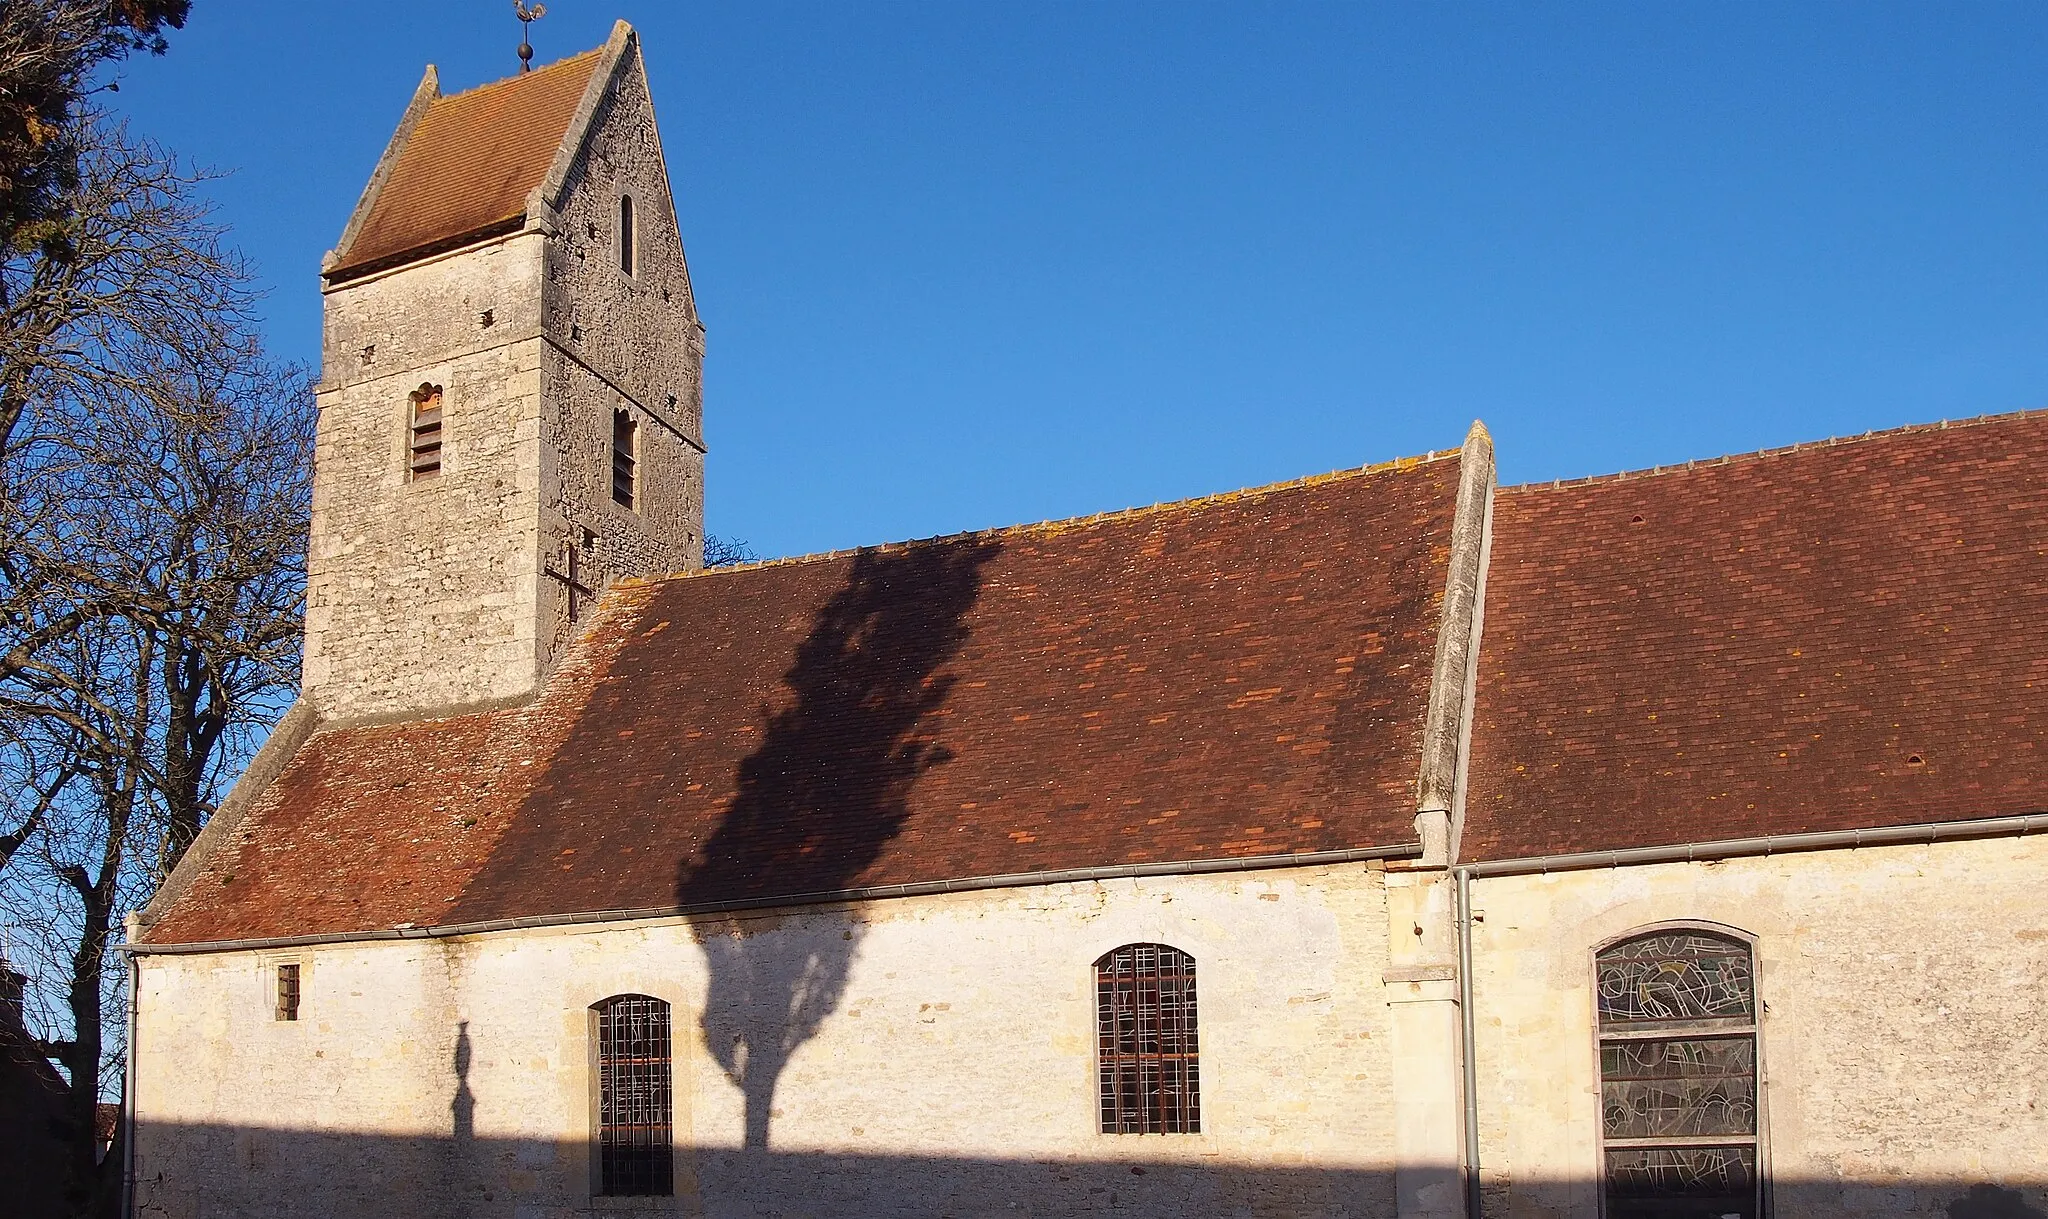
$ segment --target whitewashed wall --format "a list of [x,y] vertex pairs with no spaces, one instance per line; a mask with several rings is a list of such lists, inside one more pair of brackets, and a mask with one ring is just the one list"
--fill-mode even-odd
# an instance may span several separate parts
[[[293,953],[149,957],[141,965],[141,1214],[193,1217],[405,1213],[559,1216],[637,1205],[589,1198],[587,1151],[592,1120],[588,1007],[611,993],[650,993],[674,1005],[678,1197],[654,1206],[688,1214],[1079,1214],[1114,1208],[1146,1214],[1389,1215],[1392,1205],[1385,899],[1381,873],[1355,865],[1191,878],[1077,884],[882,902],[693,925],[677,921],[313,948]],[[1198,959],[1204,1132],[1191,1136],[1106,1136],[1096,1132],[1093,960],[1124,942],[1170,942]],[[741,1032],[768,1058],[793,1006],[818,1017],[776,1081],[767,1149],[744,1147],[744,1097],[710,1048]],[[305,997],[297,1024],[272,1019],[275,963],[300,960]]]
[[1594,946],[1636,928],[1669,920],[1705,920],[1755,935],[1769,1170],[1780,1215],[1923,1215],[1970,1219],[2025,1219],[2048,1206],[2048,1021],[2041,1009],[2048,992],[2048,841],[2006,838],[1475,881],[1474,973],[1482,1164],[1489,1216],[1597,1215],[1599,1100],[1591,969]]

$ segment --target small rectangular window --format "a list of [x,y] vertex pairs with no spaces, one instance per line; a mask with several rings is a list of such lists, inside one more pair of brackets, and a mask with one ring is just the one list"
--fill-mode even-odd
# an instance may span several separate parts
[[635,507],[637,454],[637,424],[626,409],[614,411],[612,439],[612,497],[615,503],[630,509]]
[[633,201],[631,195],[621,195],[620,200],[618,247],[620,269],[628,276],[635,274],[635,222]]
[[442,467],[443,424],[443,388],[429,383],[424,383],[409,395],[411,408],[408,436],[408,477],[415,480],[439,475]]
[[300,1002],[300,965],[296,963],[285,963],[277,966],[275,1019],[279,1021],[297,1021]]

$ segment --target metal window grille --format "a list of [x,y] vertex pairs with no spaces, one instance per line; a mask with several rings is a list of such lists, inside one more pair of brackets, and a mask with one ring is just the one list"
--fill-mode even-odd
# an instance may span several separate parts
[[624,995],[604,1000],[594,1008],[598,1030],[599,1119],[598,1123],[599,1193],[610,1196],[666,1196],[672,1194],[672,1108],[670,1010],[668,1003],[643,995]]
[[618,250],[621,271],[629,276],[635,273],[635,222],[633,198],[629,195],[622,195],[620,199],[619,236]]
[[1758,1131],[1757,1023],[1751,947],[1738,939],[1702,931],[1682,930],[1636,936],[1600,951],[1595,961],[1600,1046],[1605,1219],[1693,1219],[1700,1216],[1757,1218],[1761,1213]]
[[443,425],[443,387],[429,383],[423,383],[410,394],[411,416],[409,428],[408,477],[415,480],[438,475],[442,467]]
[[629,509],[634,507],[637,457],[637,424],[625,409],[614,411],[612,451],[612,496],[615,502]]
[[279,1021],[297,1021],[301,994],[300,986],[301,970],[299,963],[285,963],[278,965],[276,973],[276,1002],[274,1018]]
[[1200,1116],[1195,959],[1166,944],[1132,944],[1115,949],[1097,961],[1099,1112],[1102,1133],[1200,1133]]

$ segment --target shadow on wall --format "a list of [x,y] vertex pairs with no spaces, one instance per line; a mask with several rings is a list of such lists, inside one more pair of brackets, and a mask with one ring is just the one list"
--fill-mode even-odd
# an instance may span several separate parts
[[2044,1219],[2043,1211],[2029,1204],[2019,1191],[1986,1184],[1970,1186],[1964,1194],[1947,1205],[1946,1212],[1950,1219]]
[[[844,584],[816,614],[784,682],[792,701],[767,717],[762,745],[739,766],[735,798],[698,857],[682,864],[676,884],[677,903],[688,907],[746,895],[830,892],[855,886],[903,826],[911,790],[922,774],[950,759],[929,717],[945,703],[955,679],[942,670],[968,635],[964,620],[980,592],[981,568],[1001,550],[996,542],[973,540],[856,556]],[[860,930],[820,928],[815,936],[759,936],[760,919],[737,915],[693,923],[710,979],[702,1024],[706,1048],[745,1097],[745,1146],[767,1147],[776,1084],[790,1057],[840,1004]]]
[[[1183,1154],[1158,1135],[1103,1138],[1098,1159],[1049,1161],[778,1152],[747,1148],[676,1150],[677,1209],[711,1219],[760,1215],[881,1217],[1090,1216],[1111,1212],[1134,1219],[1229,1218],[1282,1215],[1295,1219],[1394,1219],[1391,1174],[1372,1170],[1234,1165],[1185,1153],[1201,1162],[1173,1164],[1114,1158]],[[312,1219],[381,1215],[500,1216],[513,1213],[588,1213],[591,1207],[580,1149],[551,1143],[479,1138],[459,1152],[446,1139],[145,1123],[138,1140],[141,1162],[136,1215],[160,1219],[287,1214]],[[1805,1219],[2044,1219],[2048,1182],[2038,1170],[2025,1180],[1962,1182],[1775,1181],[1775,1213]],[[461,1187],[445,1176],[452,1155],[467,1161]],[[1514,1193],[1560,1189],[1559,1182],[1517,1181]],[[1488,1213],[1503,1216],[1516,1207],[1512,1197]]]

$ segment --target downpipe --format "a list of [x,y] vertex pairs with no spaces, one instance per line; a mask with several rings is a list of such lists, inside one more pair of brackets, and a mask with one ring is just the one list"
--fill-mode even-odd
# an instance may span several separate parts
[[[124,1067],[124,1090],[122,1110],[123,1178],[119,1213],[126,1219],[133,1219],[135,1212],[137,1149],[136,1094],[139,1075],[137,1034],[139,1026],[139,975],[142,958],[137,954],[128,954],[128,996],[126,1056]],[[132,939],[134,924],[131,920],[128,933]]]
[[1482,1219],[1476,1055],[1476,1022],[1474,1010],[1473,959],[1471,936],[1471,874],[1467,867],[1458,867],[1453,872],[1455,885],[1460,1025],[1460,1048],[1463,1116],[1462,1165],[1466,1219]]

